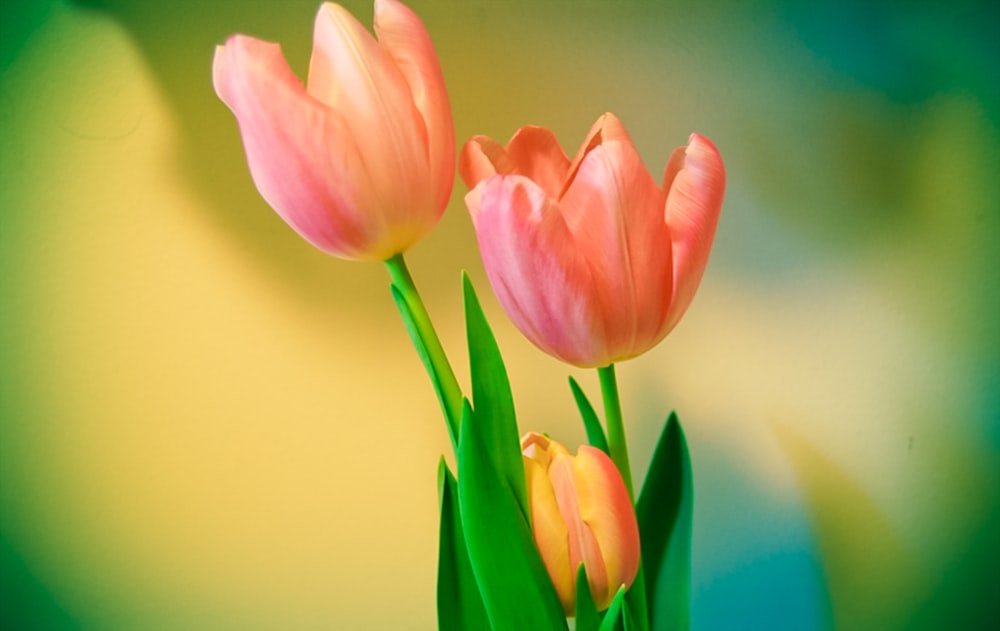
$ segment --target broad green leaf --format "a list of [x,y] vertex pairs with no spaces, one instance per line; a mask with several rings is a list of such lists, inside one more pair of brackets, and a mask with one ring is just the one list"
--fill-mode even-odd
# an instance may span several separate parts
[[604,618],[599,628],[599,631],[625,631],[625,616],[627,615],[624,598],[625,594],[624,586],[620,588],[608,609],[605,613]]
[[671,413],[659,440],[637,503],[637,516],[642,544],[642,562],[644,569],[653,631],[686,631],[689,627],[690,587],[690,555],[693,501],[692,469],[685,438],[676,414]]
[[534,543],[529,524],[518,503],[511,485],[498,468],[499,454],[495,452],[493,443],[498,421],[487,413],[473,412],[466,399],[463,407],[462,430],[458,453],[458,484],[461,516],[470,562],[477,581],[492,631],[565,631],[567,627],[563,609]]
[[468,556],[460,517],[457,481],[441,457],[438,471],[438,486],[441,513],[437,592],[438,631],[467,631],[471,629],[489,630],[488,620]]
[[588,439],[590,445],[610,454],[606,438],[600,421],[592,405],[579,385],[573,377],[569,377],[569,383],[576,403],[578,407],[584,424]]
[[422,338],[414,318],[413,311],[400,290],[394,284],[390,284],[391,293],[404,322],[406,329],[431,380],[443,412],[453,446],[457,447],[459,428],[458,424],[459,419],[450,417],[446,396],[441,379],[430,357],[427,347]]
[[530,512],[527,501],[524,467],[512,395],[506,370],[494,336],[486,319],[468,275],[463,273],[463,291],[473,397],[472,402],[477,418],[486,419],[483,424],[487,444],[496,461],[498,472],[513,491],[518,504],[530,525]]
[[576,631],[598,631],[601,625],[602,617],[598,611],[592,596],[584,565],[581,563],[578,570],[575,608],[576,620]]

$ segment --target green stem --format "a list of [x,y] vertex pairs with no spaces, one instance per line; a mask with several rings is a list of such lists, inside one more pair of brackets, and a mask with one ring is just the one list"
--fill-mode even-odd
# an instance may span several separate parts
[[601,388],[606,420],[608,445],[611,458],[618,468],[623,478],[630,497],[634,501],[634,496],[629,458],[625,435],[621,406],[618,390],[614,363],[598,368],[598,372]]
[[[598,372],[604,405],[607,428],[607,439],[610,456],[621,474],[630,497],[634,505],[634,495],[631,472],[614,363],[598,368]],[[639,631],[648,631],[650,624],[646,588],[645,571],[640,562],[640,566],[636,578],[625,597],[635,617]]]
[[650,619],[646,589],[645,569],[640,560],[640,564],[636,578],[632,586],[626,594],[626,601],[631,607],[634,614],[637,619],[638,631],[648,631],[650,627]]
[[435,388],[441,406],[444,414],[453,448],[457,451],[463,397],[461,389],[425,307],[407,267],[401,252],[384,261],[389,273],[397,296],[397,304],[408,330]]

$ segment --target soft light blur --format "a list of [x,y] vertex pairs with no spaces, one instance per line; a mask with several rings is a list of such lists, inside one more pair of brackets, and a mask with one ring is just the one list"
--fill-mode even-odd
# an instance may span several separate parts
[[[676,408],[687,431],[695,470],[693,629],[983,629],[997,624],[994,590],[1000,578],[1000,222],[1000,4],[800,3],[494,1],[413,2],[434,39],[450,91],[459,141],[479,132],[504,140],[523,123],[549,126],[571,150],[604,110],[621,117],[651,169],[694,130],[713,139],[725,158],[730,182],[713,256],[698,295],[681,324],[656,351],[618,368],[634,463],[641,477],[666,411]],[[19,629],[433,629],[436,558],[435,464],[449,443],[433,393],[396,313],[381,266],[338,262],[303,243],[258,197],[245,165],[236,124],[211,89],[213,47],[234,31],[281,42],[294,69],[304,76],[317,2],[131,2],[127,0],[8,0],[0,3],[0,371],[0,627]],[[508,361],[522,427],[584,442],[561,364],[537,351],[510,325],[487,288],[459,183],[442,223],[408,258],[462,381],[466,383],[458,270],[470,269]],[[373,8],[364,0],[344,3],[367,25]],[[574,371],[594,398],[599,391],[592,373]]]

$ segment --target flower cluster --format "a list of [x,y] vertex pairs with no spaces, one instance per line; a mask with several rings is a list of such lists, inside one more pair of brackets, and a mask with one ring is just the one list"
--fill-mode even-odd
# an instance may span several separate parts
[[598,368],[604,402],[604,426],[579,386],[570,380],[590,441],[575,455],[543,434],[525,433],[517,450],[516,425],[505,367],[471,286],[467,282],[466,307],[473,386],[472,397],[464,397],[401,255],[435,227],[450,199],[456,167],[455,134],[443,74],[428,32],[415,13],[396,0],[375,0],[374,36],[341,6],[326,2],[317,14],[307,82],[300,81],[289,68],[278,45],[238,34],[216,49],[213,70],[214,89],[238,120],[250,172],[261,194],[290,227],[317,248],[340,258],[386,262],[395,300],[440,399],[458,461],[458,479],[442,464],[442,529],[438,608],[442,628],[565,628],[565,616],[578,616],[577,628],[597,628],[595,621],[630,621],[641,631],[665,615],[663,576],[671,575],[665,541],[683,510],[659,507],[661,489],[691,486],[687,462],[667,463],[665,454],[687,453],[675,416],[668,423],[636,503],[613,364],[650,351],[674,328],[691,302],[705,271],[723,199],[726,172],[714,143],[697,133],[670,154],[661,181],[650,175],[622,122],[612,113],[601,115],[571,159],[549,129],[522,126],[505,146],[485,136],[473,136],[460,151],[458,169],[469,190],[465,197],[488,279],[502,307],[520,331],[541,350],[573,366]]

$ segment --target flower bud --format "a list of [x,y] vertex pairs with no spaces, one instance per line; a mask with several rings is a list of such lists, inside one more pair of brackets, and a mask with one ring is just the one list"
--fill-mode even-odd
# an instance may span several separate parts
[[526,478],[534,540],[567,615],[574,616],[577,574],[580,563],[584,565],[594,601],[599,611],[607,608],[622,585],[629,587],[635,579],[640,561],[639,533],[635,513],[622,477],[613,462],[602,450],[589,446],[581,446],[576,456],[571,455],[563,445],[532,431],[524,436],[521,443],[526,469]]

